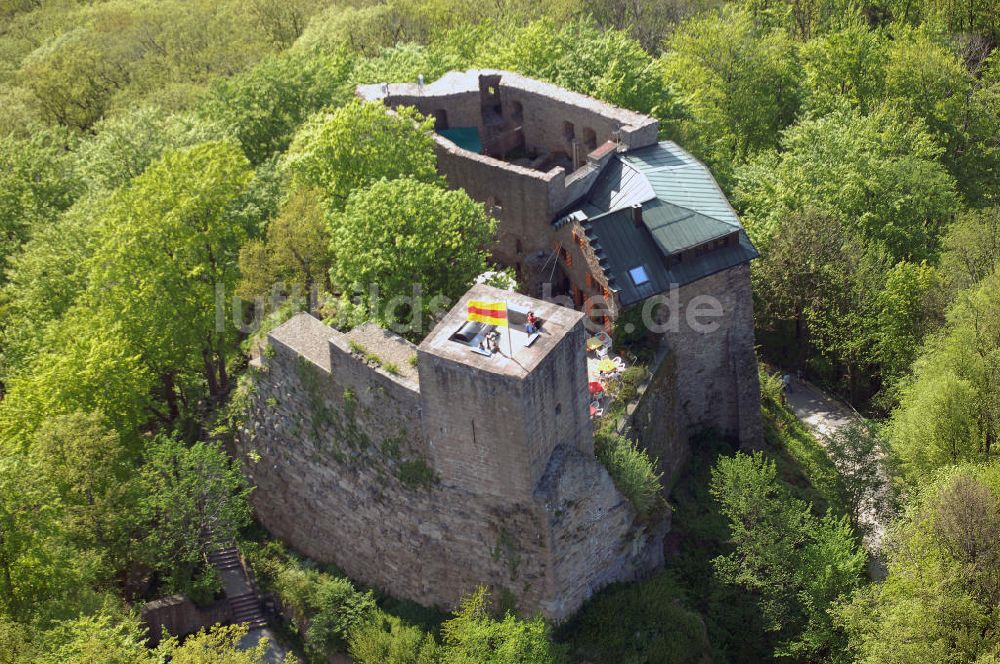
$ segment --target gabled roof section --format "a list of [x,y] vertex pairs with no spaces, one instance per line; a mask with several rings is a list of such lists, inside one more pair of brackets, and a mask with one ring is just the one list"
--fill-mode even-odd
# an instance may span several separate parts
[[[615,291],[623,306],[629,306],[676,286],[681,286],[756,258],[758,253],[740,224],[738,217],[707,167],[670,140],[619,154],[606,166],[586,197],[567,210],[568,214],[555,221],[556,228],[578,217],[580,210],[588,217],[582,225],[611,289]],[[725,242],[706,251],[687,252],[681,260],[679,253],[737,233],[737,242]],[[632,206],[642,206],[642,223],[636,225]],[[635,280],[634,273],[648,278]]]
[[644,203],[656,198],[656,194],[648,180],[640,171],[626,161],[619,158],[610,161],[605,167],[600,176],[594,184],[589,193],[588,200],[593,207],[605,212]]
[[[633,221],[630,209],[622,209],[583,222],[584,230],[612,290],[616,292],[622,305],[626,307],[673,288],[682,286],[756,258],[758,254],[744,231],[740,230],[737,244],[720,247],[680,262],[668,263],[646,225],[637,226]],[[637,267],[642,267],[649,281],[637,284],[629,272]]]
[[591,218],[636,205],[642,205],[644,222],[663,255],[668,255],[703,244],[742,229],[736,213],[706,167],[673,142],[665,142],[620,154],[606,165],[585,199],[577,203],[572,209],[580,209]]
[[664,255],[670,255],[733,233],[739,227],[681,206],[657,198],[643,205],[643,222],[649,230],[657,245]]

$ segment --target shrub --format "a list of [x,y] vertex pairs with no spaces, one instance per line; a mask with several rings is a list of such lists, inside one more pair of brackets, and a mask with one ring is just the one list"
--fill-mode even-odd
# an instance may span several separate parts
[[211,604],[222,589],[222,582],[218,573],[214,567],[210,566],[204,566],[192,579],[188,593],[191,600],[198,606],[207,606]]
[[657,461],[651,459],[646,451],[638,447],[634,442],[619,434],[602,432],[597,436],[596,453],[598,458],[607,469],[618,489],[629,499],[640,514],[647,515],[653,512],[660,502],[662,473],[655,472]]
[[378,611],[372,592],[359,592],[348,579],[317,570],[289,555],[278,545],[251,555],[255,570],[267,580],[280,600],[285,614],[302,638],[306,653],[312,661],[324,661],[328,653],[345,651],[349,633],[354,629],[374,619]]
[[481,587],[463,601],[454,618],[442,624],[444,662],[475,662],[479,664],[504,664],[508,662],[529,662],[533,664],[561,664],[567,661],[564,647],[553,643],[550,637],[548,625],[539,617],[528,620],[519,620],[509,612],[500,620],[494,619],[489,612],[490,598],[485,588]]
[[428,664],[438,661],[439,648],[433,636],[416,627],[406,624],[397,617],[382,613],[378,619],[364,624],[352,631],[348,638],[349,652],[354,661],[360,664]]
[[602,591],[586,604],[572,621],[562,630],[561,639],[569,642],[581,660],[600,662],[644,662],[650,664],[710,661],[712,650],[705,626],[699,614],[685,606],[683,591],[672,574],[665,570],[648,579],[634,584],[616,584]]
[[776,373],[770,373],[762,363],[758,367],[759,375],[760,390],[762,402],[765,406],[781,404],[784,390],[781,376]]
[[417,487],[428,488],[436,482],[436,478],[433,471],[423,459],[412,460],[404,461],[399,465],[398,476],[402,483],[412,488]]

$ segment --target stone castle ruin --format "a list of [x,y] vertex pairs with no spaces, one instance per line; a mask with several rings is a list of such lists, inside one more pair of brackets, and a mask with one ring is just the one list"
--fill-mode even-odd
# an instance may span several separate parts
[[[343,334],[301,313],[269,334],[269,351],[258,360],[259,377],[252,398],[249,421],[238,450],[246,459],[256,489],[252,497],[259,519],[275,535],[313,559],[335,563],[351,577],[422,604],[451,607],[482,583],[513,594],[522,609],[560,620],[569,616],[597,589],[612,582],[632,579],[661,565],[665,520],[642,521],[595,456],[588,402],[583,315],[567,308],[481,285],[472,289],[418,347],[371,324]],[[471,299],[507,301],[513,323],[510,342],[501,334],[501,352],[487,356],[477,351],[482,331],[467,337],[466,304]],[[528,345],[517,319],[531,309],[542,321],[541,333]]]
[[653,297],[670,295],[676,298],[680,314],[707,301],[721,303],[718,331],[703,333],[685,324],[664,326],[663,342],[673,354],[681,429],[688,432],[708,428],[737,437],[747,447],[757,446],[762,436],[748,263],[758,255],[732,208],[708,169],[674,142],[658,140],[658,122],[653,118],[510,72],[491,70],[454,71],[429,84],[378,84],[358,87],[361,98],[381,101],[389,107],[410,106],[435,119],[437,165],[451,186],[463,189],[497,216],[499,237],[492,250],[496,261],[515,268],[524,291],[537,297],[562,293],[587,315],[590,326],[609,329],[625,310],[644,307]]
[[[592,333],[664,296],[672,299],[674,320],[659,331],[660,350],[640,400],[629,409],[629,425],[638,439],[660,462],[668,483],[683,467],[691,434],[709,428],[754,448],[761,434],[748,262],[758,255],[708,170],[673,142],[658,142],[656,120],[505,71],[452,72],[434,83],[360,86],[359,95],[393,106],[410,105],[435,118],[438,165],[451,186],[463,188],[498,218],[499,236],[492,250],[496,261],[515,268],[527,295],[475,285],[418,346],[370,323],[344,334],[303,313],[270,332],[265,351],[254,360],[256,378],[245,429],[236,445],[257,488],[251,497],[262,524],[298,551],[316,560],[335,563],[353,578],[400,597],[447,609],[482,583],[515,600],[520,609],[563,621],[603,585],[642,576],[660,565],[668,518],[639,516],[594,455],[585,343]],[[494,354],[479,347],[484,330],[465,319],[469,300],[507,301],[511,325]],[[711,328],[688,324],[684,314],[709,303],[715,314]],[[542,321],[541,334],[526,336],[523,319],[532,310]],[[650,309],[656,323],[669,323],[660,307]],[[543,295],[564,295],[561,307]]]

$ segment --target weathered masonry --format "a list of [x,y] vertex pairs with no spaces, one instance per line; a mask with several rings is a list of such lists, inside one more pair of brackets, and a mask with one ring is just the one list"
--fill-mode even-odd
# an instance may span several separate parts
[[[515,268],[526,292],[539,297],[562,294],[586,315],[586,325],[609,329],[626,311],[647,309],[650,318],[662,323],[661,339],[671,352],[681,432],[689,433],[708,428],[739,438],[743,446],[756,447],[762,438],[748,263],[758,255],[729,203],[707,168],[674,142],[658,140],[658,121],[515,73],[492,70],[450,72],[429,85],[391,83],[359,86],[358,95],[393,107],[412,106],[435,120],[438,167],[450,184],[482,202],[499,219],[499,236],[492,252],[497,261]],[[716,323],[711,330],[688,324],[687,311],[700,307],[713,308]]]
[[[662,540],[668,526],[666,518],[641,519],[594,456],[588,401],[583,315],[568,308],[480,285],[472,288],[418,347],[371,324],[345,335],[302,313],[269,333],[267,350],[255,361],[255,382],[246,426],[237,444],[257,488],[251,497],[260,521],[273,533],[310,558],[336,564],[353,578],[423,604],[450,608],[481,583],[512,594],[525,612],[541,611],[552,620],[564,620],[600,587],[647,573],[662,564]],[[492,354],[479,348],[483,330],[466,323],[466,305],[470,299],[507,301],[513,328],[500,336],[501,352]],[[521,320],[530,309],[543,321],[540,335],[526,335]]]

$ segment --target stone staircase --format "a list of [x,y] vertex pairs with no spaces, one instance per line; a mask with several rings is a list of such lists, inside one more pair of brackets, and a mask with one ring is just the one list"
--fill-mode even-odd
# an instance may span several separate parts
[[216,569],[222,578],[235,624],[246,623],[250,629],[266,627],[267,623],[260,597],[253,579],[249,576],[242,562],[238,549],[234,546],[210,552],[208,556],[209,561]]

